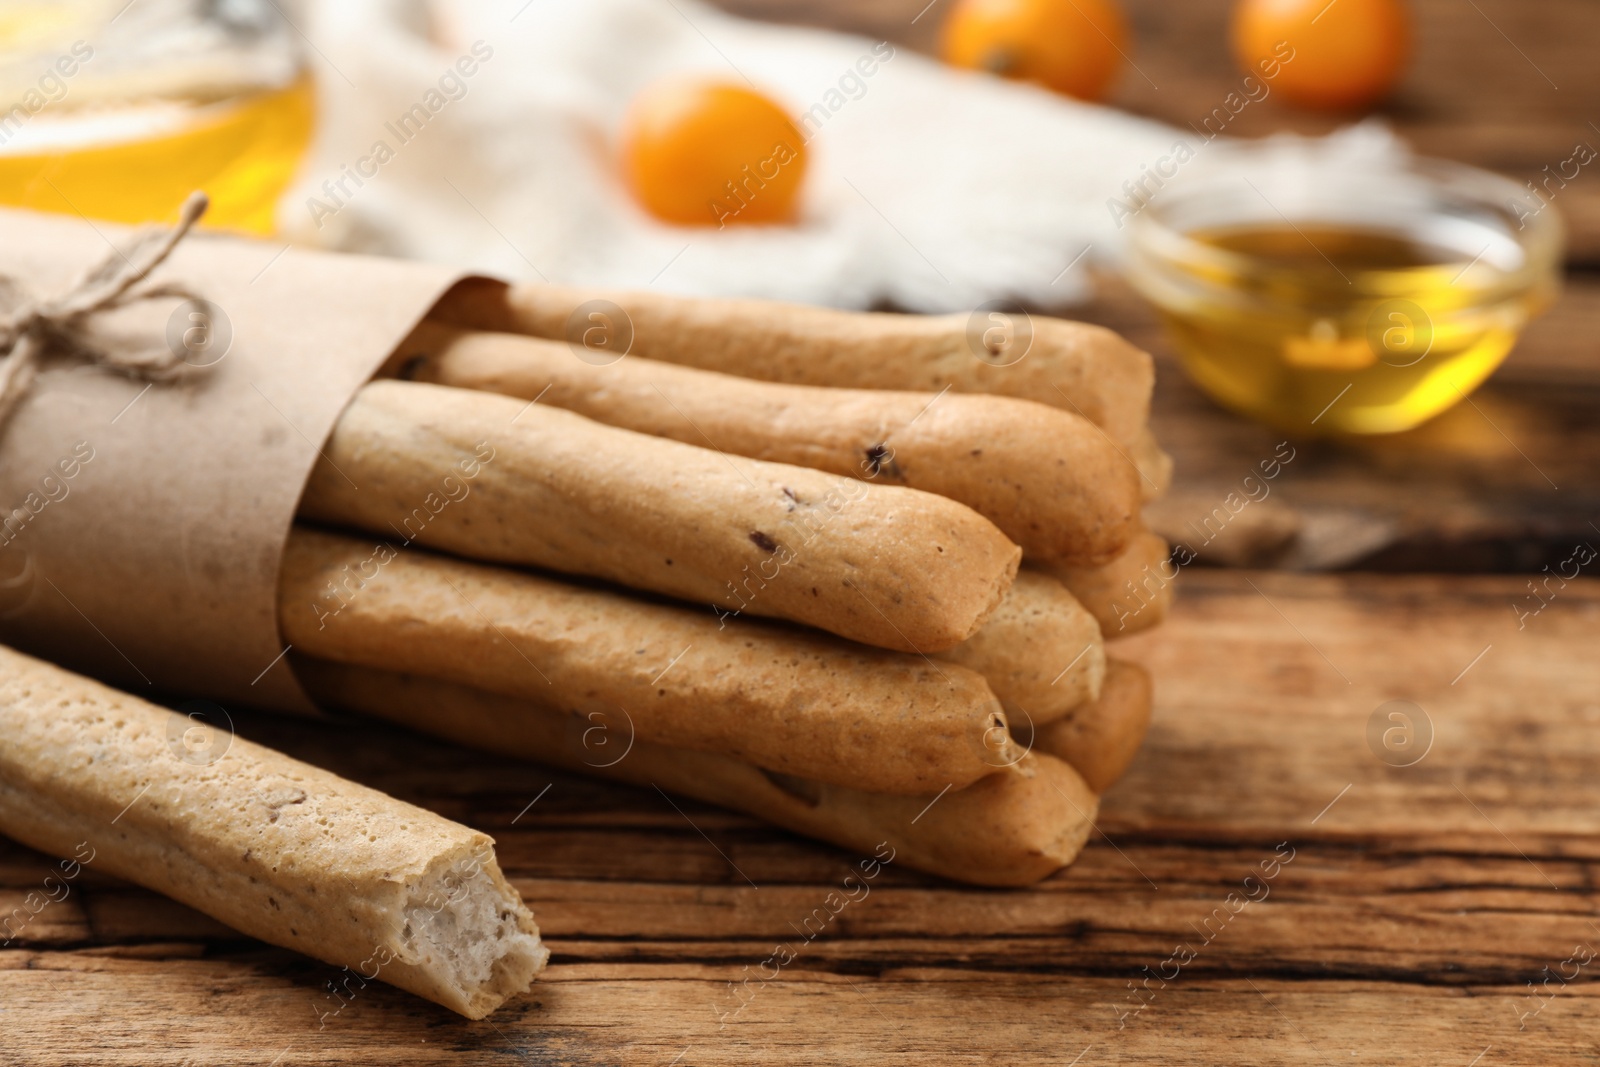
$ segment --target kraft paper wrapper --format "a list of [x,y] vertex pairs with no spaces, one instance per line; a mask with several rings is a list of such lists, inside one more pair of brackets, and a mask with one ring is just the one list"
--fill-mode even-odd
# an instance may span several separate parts
[[[0,640],[139,693],[205,697],[314,713],[284,657],[274,609],[280,561],[299,498],[321,447],[348,401],[460,274],[427,264],[303,251],[278,244],[191,233],[151,276],[152,283],[179,281],[220,308],[232,325],[232,343],[218,363],[180,383],[151,385],[77,363],[51,361],[0,434],[0,518],[65,487],[66,494],[43,505],[0,552]],[[0,270],[38,295],[57,295],[109,252],[108,240],[125,246],[131,229],[74,218],[0,210]],[[68,480],[58,470],[82,441],[94,455]],[[181,300],[166,297],[153,314],[158,326]]]

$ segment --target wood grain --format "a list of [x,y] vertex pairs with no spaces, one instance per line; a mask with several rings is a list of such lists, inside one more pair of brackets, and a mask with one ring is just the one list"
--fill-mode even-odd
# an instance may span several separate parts
[[[240,732],[486,830],[549,935],[556,959],[535,995],[476,1025],[385,986],[370,986],[322,1026],[328,968],[245,939],[176,904],[87,870],[69,897],[42,910],[0,954],[0,1064],[575,1064],[1196,1063],[1599,1064],[1600,1003],[1591,962],[1568,984],[1551,977],[1581,944],[1598,949],[1600,704],[1600,580],[1570,582],[1520,628],[1514,602],[1532,608],[1523,577],[1317,576],[1189,569],[1169,623],[1111,648],[1155,672],[1158,706],[1146,749],[1104,802],[1100,830],[1075,867],[1028,891],[969,890],[892,868],[739,1011],[731,993],[841,878],[853,858],[716,809],[549,772],[364,723],[311,723],[236,712]],[[1202,561],[1312,568],[1359,566],[1532,570],[1564,558],[1600,513],[1600,276],[1580,271],[1488,387],[1429,427],[1376,444],[1306,444],[1268,499],[1212,543]],[[1600,7],[1577,0],[1418,0],[1419,60],[1383,116],[1422,150],[1530,177],[1587,139],[1600,72],[1592,57]],[[1147,310],[1112,283],[1087,315],[1122,329],[1161,358],[1155,425],[1180,462],[1164,520],[1177,529],[1206,512],[1278,438],[1217,410],[1182,380]],[[1236,84],[1222,35],[1229,0],[1128,0],[1137,46],[1112,102],[1183,126]],[[723,0],[745,14],[845,28],[926,48],[946,1],[886,0]],[[1433,748],[1413,767],[1390,767],[1367,744],[1367,721],[1383,702],[1416,702],[1434,725]],[[1572,231],[1571,263],[1600,266],[1600,174],[1584,171],[1556,200]],[[1281,841],[1296,850],[1262,902],[1247,906],[1207,943],[1198,929]],[[0,840],[0,917],[40,887],[50,860]],[[1274,98],[1240,116],[1239,133],[1326,129],[1341,121],[1293,111]],[[1199,951],[1136,1015],[1130,987],[1164,965],[1180,942]]]
[[[240,732],[476,826],[497,837],[502,864],[536,912],[555,955],[536,996],[475,1025],[385,987],[371,986],[318,1029],[330,968],[252,942],[159,897],[87,871],[68,899],[44,909],[0,955],[0,1063],[459,1063],[466,1052],[490,1062],[677,1064],[979,1062],[1094,1062],[1453,1063],[1499,1063],[1598,1062],[1592,1037],[1600,1017],[1589,965],[1532,1017],[1527,985],[1600,938],[1594,917],[1600,841],[1593,768],[1600,763],[1600,662],[1594,655],[1600,581],[1571,582],[1521,628],[1510,604],[1524,590],[1518,578],[1323,576],[1191,569],[1166,625],[1113,646],[1154,671],[1158,702],[1149,741],[1126,778],[1106,796],[1098,835],[1075,866],[1030,891],[976,891],[892,868],[809,944],[793,928],[847,872],[853,857],[712,808],[549,772],[361,722],[318,723],[236,712]],[[1381,703],[1413,700],[1433,722],[1433,745],[1414,767],[1388,766],[1367,745],[1367,721]],[[0,846],[0,915],[17,906],[48,872],[45,857],[5,843]],[[1293,852],[1262,898],[1220,922],[1216,912],[1284,841]],[[1183,942],[1196,954],[1136,1015],[1129,989]],[[755,973],[779,941],[799,947],[798,958],[739,1002],[727,985]]]

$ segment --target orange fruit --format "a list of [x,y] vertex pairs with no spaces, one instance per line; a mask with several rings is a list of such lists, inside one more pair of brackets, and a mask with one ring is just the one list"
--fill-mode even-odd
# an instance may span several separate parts
[[674,78],[650,86],[634,98],[624,122],[620,148],[624,179],[639,203],[660,220],[679,224],[716,226],[787,221],[794,216],[806,165],[804,137],[785,111],[769,98],[741,84],[701,79]]
[[1404,0],[1263,0],[1239,0],[1233,12],[1232,39],[1237,62],[1250,74],[1265,78],[1290,100],[1308,107],[1335,110],[1353,109],[1372,104],[1387,94],[1398,80],[1410,52],[1411,26]]
[[1080,99],[1096,100],[1104,93],[1120,66],[1127,39],[1126,24],[1114,0],[959,0],[942,25],[940,48],[943,59],[954,66],[983,70],[1005,77],[1032,82]]

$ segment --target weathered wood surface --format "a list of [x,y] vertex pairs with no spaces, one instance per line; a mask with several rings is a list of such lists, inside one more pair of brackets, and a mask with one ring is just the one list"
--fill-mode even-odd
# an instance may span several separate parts
[[[891,867],[816,940],[805,944],[793,930],[847,874],[853,857],[712,808],[561,775],[374,726],[238,716],[240,732],[482,828],[497,837],[502,863],[536,911],[556,954],[538,993],[477,1025],[380,985],[361,990],[338,1015],[320,1019],[333,969],[244,939],[177,905],[89,870],[65,901],[48,906],[0,956],[0,1064],[239,1064],[524,1062],[589,1064],[916,1063],[1448,1063],[1599,1063],[1600,1000],[1589,980],[1600,961],[1564,967],[1573,982],[1552,978],[1580,945],[1600,953],[1594,886],[1600,870],[1600,656],[1600,581],[1571,582],[1518,629],[1519,578],[1295,575],[1194,570],[1167,625],[1118,646],[1156,672],[1159,702],[1150,739],[1126,780],[1107,795],[1097,835],[1078,864],[1030,891],[975,891]],[[1414,767],[1390,767],[1367,744],[1368,718],[1391,699],[1414,700],[1433,723],[1433,745]],[[44,856],[0,843],[0,912],[10,912],[48,873]],[[1216,910],[1284,843],[1293,853],[1261,898],[1222,922]],[[1138,1014],[1129,984],[1159,970],[1181,943],[1195,954]],[[798,945],[798,959],[737,997],[728,985],[755,974],[779,942]],[[1549,979],[1540,1013],[1527,988]]]
[[[1571,582],[1518,629],[1528,578],[1325,576],[1189,570],[1170,622],[1119,647],[1157,672],[1158,709],[1149,742],[1126,779],[1106,797],[1098,834],[1076,866],[1031,891],[975,891],[891,868],[774,979],[731,993],[838,883],[854,858],[715,809],[548,772],[375,726],[238,716],[240,732],[485,829],[551,938],[556,960],[535,995],[476,1025],[378,984],[324,1020],[332,968],[247,940],[180,906],[90,870],[0,951],[0,1064],[327,1064],[1172,1063],[1600,1063],[1597,963],[1571,964],[1576,946],[1600,949],[1595,889],[1600,858],[1600,581]],[[1475,401],[1415,433],[1373,444],[1305,445],[1264,504],[1248,507],[1201,558],[1289,567],[1539,568],[1600,519],[1600,362],[1598,358],[1600,178],[1586,170],[1556,200],[1574,233],[1568,291]],[[1419,60],[1386,117],[1421,149],[1529,177],[1600,134],[1588,126],[1599,83],[1600,7],[1580,0],[1419,0]],[[1177,531],[1207,513],[1278,437],[1217,411],[1179,377],[1147,312],[1113,283],[1087,316],[1118,326],[1163,358],[1156,427],[1179,457],[1179,488],[1158,517]],[[1141,70],[1125,74],[1113,102],[1183,125],[1208,111],[1237,81],[1222,42],[1226,0],[1130,1]],[[945,0],[912,23],[925,0],[726,0],[731,8],[927,45]],[[1434,746],[1411,768],[1384,764],[1366,742],[1371,712],[1393,698],[1417,702],[1433,722]],[[1296,851],[1262,903],[1246,906],[1206,943],[1205,924],[1281,841]],[[50,861],[0,839],[0,916],[40,888]],[[1333,125],[1269,100],[1239,117],[1238,133]],[[1130,985],[1165,967],[1179,943],[1198,951],[1137,1015]]]

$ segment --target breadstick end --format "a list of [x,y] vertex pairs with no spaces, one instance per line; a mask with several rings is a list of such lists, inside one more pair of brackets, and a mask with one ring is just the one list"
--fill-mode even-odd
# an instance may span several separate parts
[[1146,427],[1130,447],[1131,457],[1139,472],[1142,503],[1148,503],[1165,495],[1171,485],[1174,466],[1173,457],[1162,449],[1150,429]]
[[[484,1018],[513,996],[527,992],[550,956],[531,914],[503,876],[491,855],[486,864],[466,852],[448,861],[442,859],[409,889],[403,908],[397,958],[421,988],[412,989],[473,1020]],[[493,844],[484,837],[481,848],[488,849]]]
[[1061,582],[1097,620],[1106,640],[1129,636],[1155,626],[1164,619],[1173,601],[1178,568],[1170,559],[1171,550],[1162,536],[1141,529],[1122,555],[1102,567],[1044,565],[1040,568]]
[[1083,704],[1063,719],[1038,728],[1032,739],[1037,752],[1053,755],[1071,765],[1096,794],[1103,793],[1122,777],[1138,752],[1150,724],[1153,701],[1153,685],[1149,673],[1134,663],[1109,659],[1100,698]]

